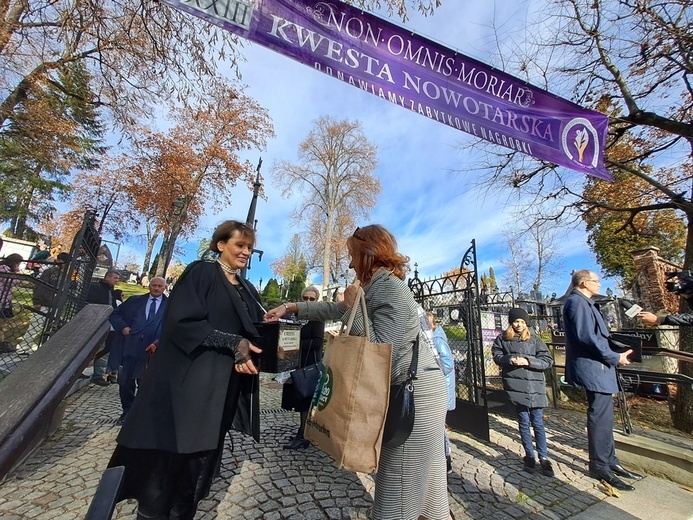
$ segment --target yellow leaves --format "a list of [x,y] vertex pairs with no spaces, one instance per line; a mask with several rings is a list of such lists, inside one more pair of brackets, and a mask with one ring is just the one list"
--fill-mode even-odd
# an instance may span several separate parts
[[616,498],[620,498],[621,496],[619,492],[604,480],[600,480],[600,483],[606,495],[612,497]]

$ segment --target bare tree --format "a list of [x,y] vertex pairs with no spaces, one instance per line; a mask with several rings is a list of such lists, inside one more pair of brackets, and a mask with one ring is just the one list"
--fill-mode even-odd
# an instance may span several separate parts
[[[557,208],[551,218],[578,222],[596,211],[622,216],[621,232],[628,233],[634,229],[630,224],[640,215],[672,209],[685,217],[687,229],[684,265],[693,268],[693,202],[690,197],[693,177],[693,85],[691,78],[693,71],[693,11],[689,0],[673,0],[655,3],[643,0],[548,0],[541,8],[542,19],[529,29],[521,42],[509,42],[506,56],[516,49],[523,51],[505,62],[530,81],[570,97],[576,102],[606,113],[611,117],[605,163],[614,178],[621,180],[636,178],[642,182],[628,184],[632,196],[617,199],[602,197],[603,191],[588,189],[602,181],[590,180],[552,165],[490,150],[487,173],[478,183],[497,193],[502,186],[514,192],[519,187],[535,206]],[[693,431],[693,389],[682,385],[673,414],[674,424],[684,431]],[[693,351],[693,337],[681,344],[687,351]],[[693,367],[683,364],[680,371],[693,376]],[[620,146],[625,140],[631,146]]]
[[507,231],[503,234],[507,238],[509,256],[501,259],[501,264],[508,270],[503,276],[504,285],[514,288],[514,293],[519,294],[525,291],[531,268],[531,256],[524,243],[516,241],[518,233],[512,231]]
[[303,196],[301,206],[292,217],[309,225],[310,237],[315,252],[322,252],[323,286],[327,287],[331,282],[332,262],[337,225],[340,219],[348,218],[355,219],[367,216],[369,210],[373,208],[382,189],[379,180],[373,176],[377,163],[377,151],[375,146],[366,139],[358,121],[336,121],[325,115],[314,122],[314,127],[299,147],[299,162],[294,164],[283,161],[273,166],[273,173],[277,182],[284,187],[285,196],[299,190]]

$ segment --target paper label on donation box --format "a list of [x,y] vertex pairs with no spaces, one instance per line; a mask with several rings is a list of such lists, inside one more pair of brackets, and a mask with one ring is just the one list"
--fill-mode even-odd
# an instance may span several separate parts
[[300,349],[300,328],[292,327],[287,327],[281,324],[279,332],[278,346],[280,350],[286,352]]

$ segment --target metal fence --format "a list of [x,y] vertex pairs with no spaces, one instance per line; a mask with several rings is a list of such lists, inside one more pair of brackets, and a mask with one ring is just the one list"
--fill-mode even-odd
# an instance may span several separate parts
[[0,301],[10,302],[6,306],[0,319],[0,380],[4,377],[35,351],[56,331],[75,316],[84,307],[96,262],[100,239],[95,227],[95,213],[86,212],[82,227],[75,237],[67,261],[63,263],[33,262],[34,266],[41,265],[39,269],[31,270],[32,274],[20,273],[0,273]]

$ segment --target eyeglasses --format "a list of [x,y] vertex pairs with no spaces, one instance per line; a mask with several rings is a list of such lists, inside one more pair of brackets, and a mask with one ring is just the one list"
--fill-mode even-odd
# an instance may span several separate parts
[[598,280],[588,279],[584,281],[587,282],[591,282],[595,283],[600,284],[600,281]]
[[315,297],[307,296],[303,296],[303,301],[315,301],[318,299]]
[[359,236],[359,230],[362,228],[358,227],[357,227],[353,234],[353,237],[359,240],[363,241],[367,240],[362,236]]

